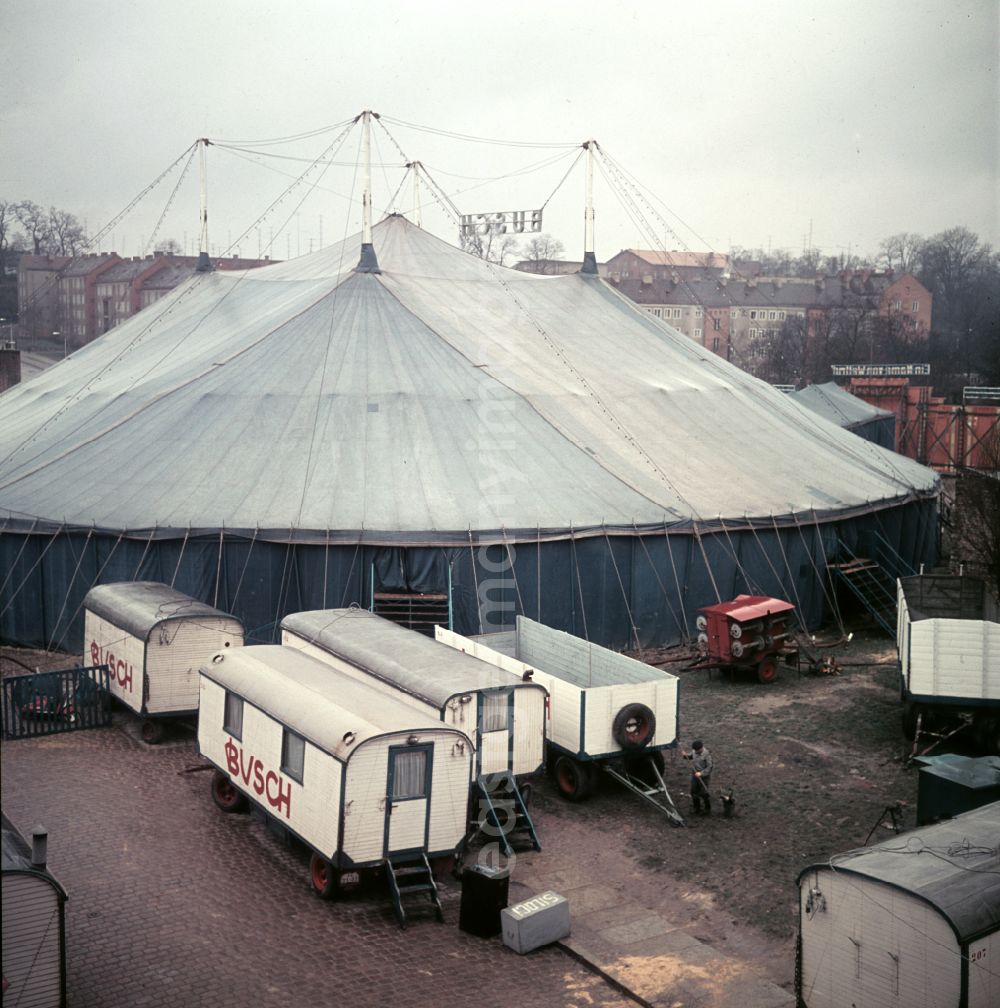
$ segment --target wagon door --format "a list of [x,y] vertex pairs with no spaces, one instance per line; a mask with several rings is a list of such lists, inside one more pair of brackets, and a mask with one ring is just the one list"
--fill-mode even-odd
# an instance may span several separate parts
[[477,749],[478,770],[480,774],[493,773],[512,769],[513,759],[513,721],[514,715],[513,688],[502,687],[480,691],[477,718],[477,731],[479,742]]
[[385,806],[385,855],[417,850],[426,850],[430,808],[433,744],[390,746],[388,756],[387,791]]

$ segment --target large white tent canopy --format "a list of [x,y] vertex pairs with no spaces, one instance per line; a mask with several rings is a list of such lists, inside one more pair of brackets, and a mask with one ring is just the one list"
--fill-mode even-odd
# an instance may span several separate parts
[[899,456],[864,445],[820,418],[809,422],[782,396],[646,314],[602,281],[580,275],[542,277],[497,268],[444,243],[396,216],[375,229],[380,273],[356,273],[357,239],[296,260],[246,272],[199,274],[177,292],[0,400],[3,441],[0,504],[10,517],[106,528],[300,529],[356,538],[355,531],[444,542],[473,530],[520,534],[604,526],[650,526],[697,520],[823,513],[934,492],[934,473]]

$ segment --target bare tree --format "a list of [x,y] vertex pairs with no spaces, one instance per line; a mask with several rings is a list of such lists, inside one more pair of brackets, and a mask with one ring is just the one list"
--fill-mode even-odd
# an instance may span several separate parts
[[51,241],[51,224],[48,213],[39,205],[31,201],[22,201],[16,205],[15,213],[18,221],[24,229],[35,255],[45,254],[49,249]]
[[550,274],[556,272],[555,263],[565,257],[565,249],[562,242],[547,234],[539,234],[525,241],[520,253],[521,257],[525,264],[525,271],[544,274]]
[[182,252],[182,246],[175,238],[170,238],[159,241],[156,245],[155,250],[166,255],[180,255]]
[[471,233],[464,233],[460,236],[461,246],[463,250],[487,261],[504,267],[508,260],[516,254],[517,248],[517,241],[513,236],[505,233],[498,227],[490,227],[485,234],[475,231]]
[[920,268],[925,241],[921,235],[907,232],[901,232],[883,240],[880,244],[880,250],[877,260],[878,265],[892,270],[897,273],[907,273],[914,274]]
[[87,237],[83,227],[74,214],[51,207],[49,213],[49,226],[53,254],[58,254],[64,256],[75,256],[84,250],[87,244]]

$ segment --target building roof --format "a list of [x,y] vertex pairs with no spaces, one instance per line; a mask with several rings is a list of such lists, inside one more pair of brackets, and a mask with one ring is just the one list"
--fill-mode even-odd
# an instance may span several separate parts
[[514,674],[362,609],[353,608],[304,612],[288,615],[281,621],[281,627],[328,652],[417,698],[440,709],[456,695],[503,687],[524,687],[542,689],[537,684],[527,684]]
[[791,393],[794,399],[813,412],[849,430],[878,419],[896,420],[893,412],[876,407],[853,395],[832,382],[819,385],[810,385],[800,390]]
[[731,264],[731,257],[727,254],[710,251],[706,252],[695,252],[687,250],[643,250],[629,248],[618,254],[631,253],[651,265],[660,266],[723,268]]
[[140,277],[145,273],[160,266],[162,261],[152,256],[125,258],[101,274],[100,283],[132,281]]
[[72,258],[60,271],[61,278],[85,277],[97,270],[110,264],[120,261],[120,257],[115,253],[89,253]]
[[[816,418],[809,424],[789,399],[643,311],[602,279],[579,274],[550,277],[499,269],[442,241],[395,215],[373,229],[381,273],[359,272],[360,235],[300,258],[252,270],[196,274],[155,306],[127,320],[56,366],[0,396],[0,516],[35,529],[80,526],[164,535],[166,529],[239,532],[284,540],[290,527],[305,541],[366,542],[468,543],[471,529],[498,540],[595,534],[760,516],[773,523],[893,505],[938,492],[935,473]],[[767,455],[767,479],[761,479],[761,452]]]
[[22,872],[34,874],[49,882],[63,901],[68,898],[63,887],[47,868],[39,868],[33,865],[31,859],[31,847],[5,814],[0,813],[0,872]]
[[99,585],[90,589],[83,600],[86,609],[139,639],[146,640],[154,628],[168,621],[207,619],[221,619],[239,623],[234,617],[161,583],[140,581]]
[[464,733],[445,725],[435,717],[422,713],[410,703],[374,681],[360,680],[292,647],[261,645],[233,649],[217,655],[201,670],[203,675],[241,696],[295,732],[345,763],[367,740],[394,733],[448,732],[465,739]]
[[879,844],[835,856],[828,861],[811,866],[799,874],[799,881],[810,872],[826,870],[865,877],[908,892],[924,900],[940,912],[950,923],[960,944],[996,930],[1000,925],[1000,802],[995,802],[951,819],[896,836]]

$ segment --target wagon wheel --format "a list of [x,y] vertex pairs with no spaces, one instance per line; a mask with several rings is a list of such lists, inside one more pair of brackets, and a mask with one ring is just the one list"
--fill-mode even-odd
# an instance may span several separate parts
[[320,898],[328,900],[339,894],[344,894],[360,887],[361,883],[361,874],[356,871],[343,871],[334,866],[330,861],[321,855],[314,852],[310,859],[310,879],[314,893]]
[[568,756],[560,755],[556,760],[554,771],[556,782],[560,792],[565,798],[571,801],[581,801],[588,797],[592,788],[593,778],[591,767]]
[[226,813],[236,813],[245,811],[248,803],[246,797],[239,791],[228,777],[220,771],[216,770],[212,777],[211,788],[212,798],[219,809]]
[[527,808],[530,804],[533,792],[533,787],[530,781],[527,781],[519,785],[518,791],[519,790],[523,804]]
[[140,726],[140,734],[142,741],[150,745],[155,745],[162,741],[164,734],[164,729],[161,722],[149,719],[145,719]]
[[776,660],[772,657],[766,657],[758,664],[757,671],[757,675],[759,682],[767,684],[773,682],[777,677],[778,670]]
[[902,731],[905,738],[910,741],[914,740],[917,729],[917,723],[920,712],[920,706],[910,701],[904,703],[901,720],[902,724]]
[[646,747],[655,733],[656,721],[654,713],[647,705],[640,703],[631,703],[622,708],[615,717],[612,726],[612,736],[622,749],[632,751]]

